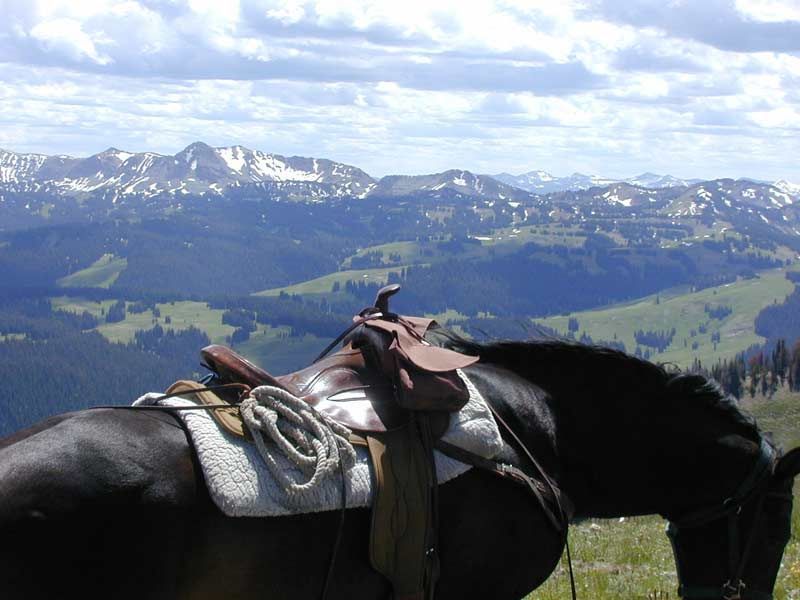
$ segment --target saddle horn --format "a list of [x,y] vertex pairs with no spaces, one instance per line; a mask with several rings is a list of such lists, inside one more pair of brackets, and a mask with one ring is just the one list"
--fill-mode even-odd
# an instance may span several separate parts
[[386,314],[389,312],[389,298],[395,294],[401,289],[401,285],[394,283],[396,284],[390,284],[383,287],[377,292],[376,299],[374,305],[381,313]]

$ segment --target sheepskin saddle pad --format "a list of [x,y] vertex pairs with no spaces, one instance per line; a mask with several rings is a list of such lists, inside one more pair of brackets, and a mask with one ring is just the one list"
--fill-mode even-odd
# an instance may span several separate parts
[[[197,454],[210,496],[224,514],[234,517],[282,516],[340,509],[342,504],[342,471],[345,479],[346,507],[351,508],[372,506],[376,485],[367,448],[355,444],[355,458],[315,488],[314,493],[306,495],[298,503],[298,498],[290,496],[267,467],[255,444],[250,440],[233,435],[221,427],[205,410],[176,411],[185,425]],[[469,391],[469,399],[461,410],[450,415],[450,426],[440,439],[488,459],[496,457],[504,445],[493,415],[479,391],[461,370],[456,370]],[[446,456],[435,449],[434,454],[438,483],[442,484],[466,472],[473,467]],[[164,394],[148,393],[137,400],[134,405],[159,405],[177,407],[198,405],[190,393],[183,397],[162,398]],[[275,452],[276,460],[282,472],[290,479],[302,478],[302,474],[291,461]]]

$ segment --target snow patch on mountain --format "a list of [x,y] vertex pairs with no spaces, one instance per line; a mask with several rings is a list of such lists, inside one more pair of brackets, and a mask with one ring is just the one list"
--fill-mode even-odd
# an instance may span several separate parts
[[800,183],[792,183],[785,180],[779,180],[772,185],[778,190],[783,193],[800,200]]
[[245,163],[245,159],[240,146],[234,146],[230,147],[217,148],[217,152],[230,169],[240,174]]
[[249,154],[253,157],[248,165],[251,173],[256,181],[312,181],[317,182],[321,180],[322,176],[318,169],[318,164],[316,160],[312,159],[313,165],[311,170],[307,170],[295,168],[283,157],[278,155],[268,154],[257,151]]
[[0,183],[18,182],[31,177],[43,166],[48,157],[44,155],[34,154],[17,154],[0,150]]

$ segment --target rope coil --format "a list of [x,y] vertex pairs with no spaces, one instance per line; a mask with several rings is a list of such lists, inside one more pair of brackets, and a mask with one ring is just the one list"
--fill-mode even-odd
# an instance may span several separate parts
[[[317,491],[326,479],[345,466],[354,464],[356,457],[355,451],[349,439],[350,430],[328,416],[317,411],[306,402],[281,388],[270,386],[260,386],[253,389],[248,397],[241,401],[239,408],[242,418],[270,472],[286,491],[288,501],[295,505],[301,505]],[[303,477],[295,478],[281,468],[276,458],[278,451],[288,458],[300,471]]]

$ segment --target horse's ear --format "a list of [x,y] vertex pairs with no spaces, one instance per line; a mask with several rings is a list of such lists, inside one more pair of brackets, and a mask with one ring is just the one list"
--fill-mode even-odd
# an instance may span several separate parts
[[780,459],[776,467],[774,476],[776,479],[793,478],[799,474],[800,474],[800,447],[799,447],[792,450],[782,457]]

